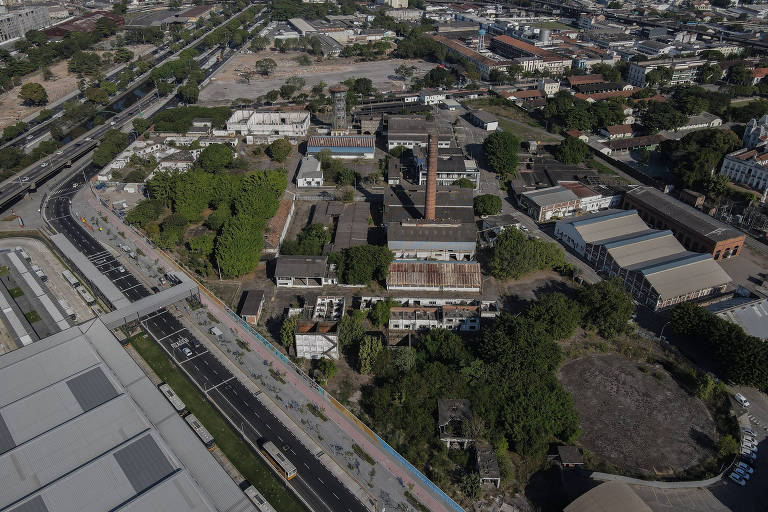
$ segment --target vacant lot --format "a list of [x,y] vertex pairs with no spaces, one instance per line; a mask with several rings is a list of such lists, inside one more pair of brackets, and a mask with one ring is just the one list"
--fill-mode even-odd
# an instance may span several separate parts
[[638,363],[616,354],[602,354],[583,357],[566,363],[559,369],[558,378],[571,394],[581,418],[582,435],[581,442],[584,447],[594,453],[597,459],[629,472],[662,475],[690,467],[710,455],[716,434],[714,422],[704,404],[687,393],[662,369]]
[[[392,60],[368,62],[357,62],[353,59],[335,59],[324,61],[307,66],[301,66],[294,60],[299,56],[307,54],[302,52],[289,52],[283,53],[267,50],[256,54],[240,54],[233,57],[200,92],[200,103],[211,105],[229,104],[233,100],[239,98],[255,99],[271,90],[279,88],[289,77],[296,76],[306,79],[307,88],[322,81],[329,85],[333,85],[348,79],[364,77],[370,78],[377,89],[384,91],[403,90],[403,82],[396,79],[394,69],[402,64],[411,65],[417,67],[416,76],[421,76],[436,65],[419,60]],[[277,64],[276,70],[268,77],[260,77],[252,78],[249,83],[239,77],[240,71],[253,71],[255,61],[267,58],[273,59]]]

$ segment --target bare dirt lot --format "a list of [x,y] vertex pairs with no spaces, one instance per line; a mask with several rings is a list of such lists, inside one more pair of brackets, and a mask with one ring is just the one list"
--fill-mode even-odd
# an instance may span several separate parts
[[682,389],[667,372],[660,368],[638,363],[617,354],[596,354],[569,361],[559,369],[558,378],[571,394],[581,418],[582,435],[581,444],[596,455],[597,459],[630,472],[656,474],[668,474],[691,466],[710,455],[716,434],[714,422],[705,405]]
[[[49,67],[56,79],[44,82],[41,70],[21,78],[22,85],[31,82],[35,82],[41,84],[47,92],[49,104],[57,101],[77,89],[78,77],[67,70],[68,61],[61,61]],[[13,124],[48,107],[46,106],[34,107],[24,106],[18,96],[21,85],[0,95],[0,129]],[[151,45],[138,45],[128,48],[137,55],[142,55],[155,48]],[[110,66],[110,70],[118,66]],[[99,54],[105,53],[99,50]]]
[[[289,77],[298,76],[305,79],[308,87],[320,82],[332,85],[350,78],[368,77],[372,80],[374,87],[382,91],[403,90],[403,81],[394,80],[394,69],[402,64],[416,66],[415,76],[421,76],[435,65],[419,60],[391,60],[367,62],[357,62],[353,59],[333,59],[306,66],[299,65],[294,58],[306,54],[302,52],[290,52],[282,53],[266,50],[257,54],[240,54],[235,56],[217,72],[212,81],[201,90],[199,103],[210,105],[230,104],[231,100],[239,98],[255,99],[269,91],[281,87]],[[265,78],[258,77],[251,79],[249,83],[241,79],[237,70],[253,69],[255,61],[266,58],[273,59],[277,64],[276,72]]]

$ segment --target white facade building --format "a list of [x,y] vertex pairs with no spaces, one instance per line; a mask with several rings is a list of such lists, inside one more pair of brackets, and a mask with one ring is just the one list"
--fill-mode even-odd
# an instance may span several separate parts
[[297,185],[299,188],[314,187],[323,187],[323,173],[321,167],[321,163],[315,158],[311,156],[307,156],[301,160],[297,176]]
[[763,153],[754,149],[742,149],[733,153],[726,155],[719,173],[726,176],[734,183],[748,187],[756,191],[760,194],[760,201],[765,202],[768,198],[768,153]]
[[251,110],[236,110],[226,123],[227,134],[231,136],[240,136],[245,135],[248,144],[259,143],[270,143],[279,138],[292,137],[306,137],[310,122],[310,113],[306,111],[290,112],[258,112]]
[[745,148],[752,149],[764,145],[768,139],[768,115],[764,115],[759,120],[753,119],[746,124],[742,142]]
[[390,317],[388,326],[390,330],[427,330],[437,328],[462,331],[478,331],[480,327],[480,307],[471,305],[443,305],[432,307],[427,306],[413,307],[391,307],[390,312]]
[[419,92],[419,100],[422,104],[427,105],[432,105],[441,103],[447,98],[447,94],[441,91],[434,90],[430,89],[426,89]]
[[50,26],[50,18],[48,12],[48,8],[44,6],[36,6],[30,8],[12,11],[4,14],[0,14],[0,42],[4,42],[10,40],[24,37],[25,33],[30,30],[39,30]]

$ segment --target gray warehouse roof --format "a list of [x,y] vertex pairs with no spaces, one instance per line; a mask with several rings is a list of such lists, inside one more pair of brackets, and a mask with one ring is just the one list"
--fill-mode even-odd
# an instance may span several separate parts
[[388,226],[387,235],[388,242],[447,242],[468,243],[475,244],[477,237],[477,229],[475,223],[430,222],[422,221],[408,221],[399,223],[392,223]]
[[224,510],[253,512],[254,508],[106,327],[98,320],[92,320],[6,354],[0,357],[0,472],[4,477],[0,492],[0,508],[14,511],[101,512],[105,510],[184,512]]
[[724,319],[741,326],[748,335],[754,336],[768,341],[768,298],[756,299],[744,299],[735,304],[731,301],[725,301],[725,303],[717,303],[710,306],[707,309]]
[[[384,200],[384,223],[390,223],[423,218],[425,202],[425,187],[413,188],[406,188],[399,186],[388,187]],[[436,217],[440,219],[449,219],[462,222],[474,222],[473,199],[473,189],[451,187],[449,188],[438,188],[436,196]]]
[[276,277],[323,277],[326,275],[327,261],[327,257],[323,256],[281,256],[277,258],[275,273]]
[[564,202],[575,201],[579,199],[571,190],[558,185],[556,186],[547,188],[523,193],[522,195],[526,197],[541,207]]
[[744,236],[741,232],[727,225],[657,189],[648,186],[636,188],[627,192],[626,196],[644,204],[687,228],[700,234],[713,241],[722,241]]

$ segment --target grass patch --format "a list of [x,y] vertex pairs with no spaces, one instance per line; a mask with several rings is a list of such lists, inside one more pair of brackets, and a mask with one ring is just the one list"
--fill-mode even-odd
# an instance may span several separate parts
[[244,351],[249,352],[252,350],[248,344],[241,339],[240,338],[236,338],[236,342],[239,347],[244,350]]
[[287,383],[286,382],[285,380],[279,372],[272,368],[269,368],[269,372],[272,377],[279,382],[283,384]]
[[224,420],[217,411],[170,360],[162,349],[144,333],[131,338],[131,343],[141,356],[159,377],[169,384],[185,403],[189,411],[194,414],[214,437],[218,446],[246,479],[256,487],[277,510],[288,512],[304,512],[303,508],[266,465]]
[[592,158],[586,162],[589,167],[597,170],[599,174],[605,174],[616,175],[617,173],[606,165],[598,161],[594,158]]
[[4,276],[9,274],[9,270],[7,266],[0,266],[0,276]]
[[325,415],[322,410],[312,403],[308,403],[307,408],[309,411],[311,413],[316,417],[320,419],[324,422],[328,421],[328,419]]
[[24,313],[24,315],[27,320],[30,324],[37,322],[41,320],[41,318],[38,312],[34,310]]
[[406,498],[410,505],[420,512],[430,512],[430,510],[417,499],[413,494],[408,491],[405,491],[404,494]]
[[24,294],[21,288],[19,287],[13,287],[15,288],[10,288],[8,291],[12,298],[15,298],[23,296]]
[[366,462],[372,465],[375,465],[375,460],[357,444],[353,444],[352,448],[355,453],[362,459]]

